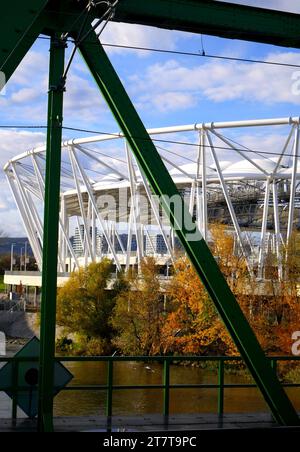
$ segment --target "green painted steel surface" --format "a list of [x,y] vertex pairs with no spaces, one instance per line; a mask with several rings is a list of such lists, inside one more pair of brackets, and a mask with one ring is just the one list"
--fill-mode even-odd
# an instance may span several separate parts
[[127,0],[120,2],[113,20],[154,26],[162,28],[172,29],[238,39],[272,44],[281,46],[300,47],[300,16],[295,14],[240,5],[208,0],[155,0],[149,1]]
[[[115,10],[114,21],[139,24],[169,29],[220,36],[221,37],[266,43],[282,46],[300,48],[300,43],[299,31],[300,27],[300,16],[296,14],[241,5],[208,0],[151,0],[146,1],[136,0],[120,0]],[[63,0],[56,2],[52,0],[49,4],[47,25],[45,31],[65,25],[65,30],[69,30],[76,17],[82,10],[87,1]],[[98,6],[92,8],[90,14],[92,19],[101,16],[105,10],[106,5],[100,2]],[[55,17],[51,11],[55,10]]]
[[[274,416],[279,423],[286,425],[296,425],[300,423],[298,416],[285,392],[282,388],[273,370],[267,361],[263,352],[237,301],[231,291],[207,245],[193,221],[191,216],[172,179],[162,161],[154,145],[103,48],[94,33],[80,45],[80,50],[102,94],[126,138],[142,170],[146,176],[152,188],[153,192],[157,195],[188,256],[205,286],[226,326],[267,402]],[[177,208],[173,208],[170,200],[176,198]]]
[[163,415],[165,416],[169,416],[170,398],[170,365],[171,361],[170,360],[166,358],[164,361],[163,376],[163,383],[164,387],[163,398]]
[[[229,38],[233,38],[296,48],[300,48],[300,16],[290,13],[208,0],[154,0],[150,1],[130,0],[120,0],[115,12],[114,21],[143,24],[162,28],[214,35]],[[40,33],[50,35],[55,31],[61,30],[68,31],[86,6],[87,1],[69,0],[11,0],[1,4],[1,14],[0,71],[4,72],[8,81]],[[92,9],[90,14],[91,20],[102,15],[106,6],[101,1],[96,8]]]
[[57,34],[51,38],[49,84],[47,142],[46,161],[45,197],[44,214],[43,255],[42,284],[41,323],[40,379],[39,384],[39,401],[40,405],[39,420],[41,430],[48,431],[52,430],[53,395],[55,344],[56,314],[57,270],[58,238],[59,207],[60,193],[61,152],[64,82],[62,78],[64,72],[65,44]]
[[35,41],[37,37],[42,31],[45,25],[45,21],[41,19],[41,13],[47,4],[48,0],[12,0],[1,2],[1,17],[0,22],[1,26],[0,55],[0,69],[5,75],[7,82]]

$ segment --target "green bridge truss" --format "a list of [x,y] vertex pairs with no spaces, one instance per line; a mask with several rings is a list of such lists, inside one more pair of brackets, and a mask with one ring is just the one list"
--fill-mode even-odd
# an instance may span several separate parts
[[[120,80],[105,52],[91,24],[95,19],[110,20],[213,35],[234,39],[239,39],[296,48],[300,48],[300,16],[292,14],[208,0],[124,0],[105,2],[82,0],[11,0],[1,4],[0,29],[0,68],[8,81],[40,34],[44,34],[51,37],[50,59],[45,200],[43,257],[43,279],[39,389],[39,430],[44,431],[53,431],[53,396],[55,344],[56,292],[58,229],[63,99],[66,85],[65,62],[66,35],[74,40],[98,87],[113,114],[153,191],[161,199],[161,203],[199,276],[204,284],[246,364],[278,423],[291,426],[300,424],[299,417],[282,387],[214,259],[181,198],[181,215],[172,209],[170,198],[178,195],[178,191],[160,157]],[[182,227],[182,215],[185,220]]]

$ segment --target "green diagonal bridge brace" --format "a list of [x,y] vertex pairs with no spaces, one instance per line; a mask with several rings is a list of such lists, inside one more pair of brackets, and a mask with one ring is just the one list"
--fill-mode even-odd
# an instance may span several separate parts
[[36,40],[37,36],[42,32],[45,26],[45,21],[40,17],[49,0],[36,0],[28,1],[21,0],[17,1],[9,1],[1,2],[0,12],[1,16],[0,23],[0,69],[5,75],[7,82]]
[[[196,227],[185,203],[161,159],[154,145],[107,56],[97,37],[94,35],[80,45],[80,51],[100,90],[126,138],[139,164],[146,176],[154,192],[158,197],[188,256],[205,286],[226,326],[277,421],[285,425],[299,425],[299,418],[275,375],[241,309],[223,276],[205,241]],[[174,211],[172,201],[180,203]]]
[[[207,246],[193,222],[185,205],[119,79],[95,34],[91,33],[80,45],[80,50],[101,92],[114,115],[154,192],[158,196],[190,259],[205,286],[278,423],[285,425],[299,425],[299,417],[273,371],[249,325]],[[113,20],[209,34],[286,46],[300,47],[300,16],[291,14],[206,0],[120,0]],[[72,31],[76,40],[76,30],[74,23],[88,2],[87,0],[11,0],[1,5],[0,32],[0,67],[8,81],[40,33],[44,33],[53,37],[54,33]],[[43,310],[45,317],[41,323],[41,368],[46,369],[46,375],[40,383],[41,417],[46,414],[48,427],[44,425],[44,430],[51,430],[53,405],[51,386],[54,363],[56,293],[56,279],[44,270],[43,281],[49,292],[44,298]],[[55,221],[58,217],[59,178],[57,172],[60,161],[60,148],[61,120],[59,127],[52,127],[54,118],[49,109],[47,154],[57,155],[55,162],[55,178],[49,159],[46,169],[46,191],[54,206],[51,212]],[[57,237],[57,226],[44,235],[43,258],[47,269],[55,269],[57,264],[57,252],[48,253]],[[103,14],[106,2],[100,2],[90,13],[90,22]],[[52,61],[52,67],[63,62],[58,55]],[[50,211],[45,216],[45,223],[50,225]],[[174,201],[178,204],[174,210]]]

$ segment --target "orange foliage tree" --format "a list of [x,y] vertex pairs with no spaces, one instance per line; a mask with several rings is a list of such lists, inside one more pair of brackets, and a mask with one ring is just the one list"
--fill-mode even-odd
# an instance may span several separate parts
[[[255,333],[263,349],[269,354],[291,354],[292,334],[300,328],[300,299],[299,295],[300,251],[299,234],[295,232],[290,239],[287,248],[282,247],[280,251],[280,263],[276,258],[275,254],[268,250],[265,257],[265,272],[264,279],[260,281],[249,275],[244,257],[235,245],[233,235],[226,232],[225,226],[215,224],[211,227],[212,241],[211,249],[221,269]],[[281,266],[281,273],[278,271]]]
[[[299,234],[294,232],[289,241],[287,248],[282,247],[280,251],[280,263],[274,254],[269,251],[266,257],[266,271],[265,292],[264,296],[260,297],[260,303],[256,310],[254,317],[255,326],[257,334],[265,350],[270,353],[279,354],[291,354],[292,340],[292,334],[300,329],[300,299],[299,295],[300,253]],[[278,270],[281,265],[281,276]]]
[[195,271],[186,258],[181,258],[176,262],[174,276],[168,289],[168,313],[166,317],[163,329],[163,345],[164,353],[190,354],[207,355],[226,354],[230,355],[236,352],[234,345],[224,325],[220,319],[213,304]]

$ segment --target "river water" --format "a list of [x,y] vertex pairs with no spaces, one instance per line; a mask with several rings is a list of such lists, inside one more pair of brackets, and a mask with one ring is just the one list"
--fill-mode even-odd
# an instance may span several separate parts
[[[139,389],[137,390],[115,390],[113,398],[113,415],[125,415],[162,414],[163,396],[161,389]],[[55,416],[96,416],[105,414],[105,407],[106,395],[105,391],[63,391],[55,398]],[[172,389],[170,393],[170,414],[217,413],[218,393],[217,389],[206,389]],[[162,384],[162,365],[155,363],[148,364],[132,362],[120,362],[114,364],[114,385],[145,385]],[[225,412],[230,413],[257,412],[268,412],[267,406],[256,388],[231,388],[225,390]],[[107,367],[106,363],[85,362],[87,363],[68,363],[67,367],[74,376],[71,385],[83,385],[106,384],[106,375]],[[213,370],[202,369],[197,367],[172,365],[170,373],[170,384],[217,384],[217,372]],[[11,413],[11,400],[4,394],[0,392],[0,418],[9,418]],[[239,376],[225,373],[225,384],[238,384],[249,383],[245,376]],[[297,409],[300,410],[300,389],[296,388],[288,391]],[[19,416],[23,416],[20,411]]]

